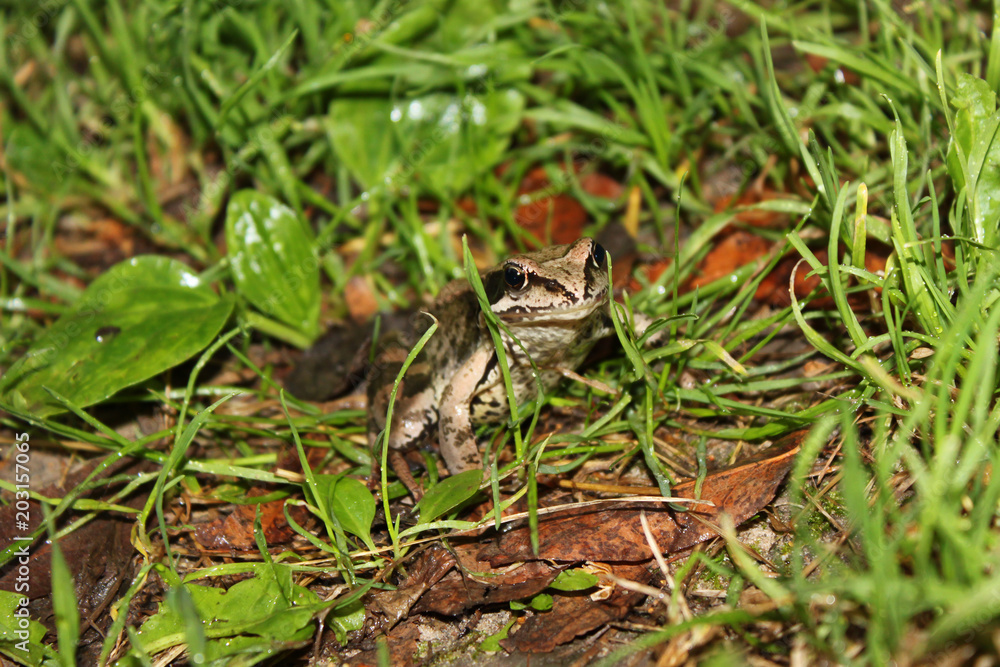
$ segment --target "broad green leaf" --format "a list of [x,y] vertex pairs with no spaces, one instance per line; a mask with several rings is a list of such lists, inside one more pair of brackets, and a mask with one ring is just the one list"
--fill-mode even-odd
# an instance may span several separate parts
[[429,37],[424,46],[435,52],[450,53],[482,39],[490,28],[489,23],[502,14],[510,12],[512,8],[505,3],[497,0],[467,0],[462,2],[452,2],[447,4],[447,10],[440,13],[441,20],[437,32]]
[[326,624],[333,630],[338,641],[343,645],[347,639],[347,633],[354,631],[361,630],[364,626],[366,614],[364,605],[359,599],[333,610],[325,619]]
[[381,183],[398,162],[400,150],[399,143],[386,120],[392,111],[391,101],[384,98],[352,98],[332,102],[326,122],[326,128],[330,141],[337,156],[347,167],[356,180],[364,187],[369,188]]
[[589,589],[597,585],[598,579],[595,575],[580,569],[563,570],[550,585],[550,588],[562,591],[577,591]]
[[957,79],[956,92],[950,101],[955,108],[954,134],[949,145],[947,157],[947,167],[957,193],[967,188],[966,197],[972,213],[973,230],[971,234],[976,242],[991,246],[996,238],[998,221],[1000,217],[1000,198],[996,194],[1000,189],[1000,138],[996,137],[1000,123],[1000,115],[997,111],[996,94],[984,80],[961,72]]
[[51,649],[41,644],[47,630],[42,624],[29,617],[27,605],[22,606],[20,602],[24,596],[19,593],[7,591],[0,591],[0,653],[21,664],[34,666],[40,665],[47,654],[52,657]]
[[548,611],[552,609],[554,600],[552,596],[548,594],[543,593],[538,595],[537,595],[531,599],[530,604],[531,608],[536,611]]
[[[183,584],[194,609],[182,609],[178,602],[182,597],[168,595],[158,612],[143,624],[139,634],[144,652],[154,654],[185,641],[185,623],[193,613],[200,620],[206,637],[205,656],[207,661],[219,660],[231,655],[246,659],[247,654],[254,654],[254,660],[245,664],[253,664],[284,645],[300,643],[310,638],[314,630],[313,618],[328,605],[309,590],[292,583],[290,567],[275,563],[274,569],[262,567],[256,570],[258,576],[238,582],[225,591],[219,588],[189,584]],[[292,591],[288,597],[285,591]]]
[[429,523],[472,497],[477,491],[483,479],[483,474],[481,470],[470,470],[447,478],[427,491],[417,506],[420,514],[420,523]]
[[313,240],[305,225],[292,210],[272,197],[252,190],[242,190],[234,194],[228,206],[226,218],[226,239],[233,276],[238,290],[251,303],[264,314],[292,327],[312,339],[318,334],[320,300],[318,259]]
[[553,605],[553,599],[551,595],[543,593],[532,597],[527,603],[515,600],[510,602],[510,608],[516,611],[525,610],[529,608],[538,611],[547,611],[551,609]]
[[478,650],[489,653],[494,653],[502,650],[500,642],[508,637],[510,628],[517,621],[517,617],[512,617],[499,631],[489,636],[480,643]]
[[138,256],[116,265],[91,283],[72,310],[47,329],[22,358],[13,365],[0,382],[0,401],[42,418],[65,410],[44,388],[49,387],[77,406],[82,407],[102,401],[124,388],[152,377],[186,360],[207,346],[225,324],[233,307],[232,298],[219,296],[183,263],[166,257]]
[[440,193],[458,193],[468,188],[476,178],[499,163],[507,148],[511,135],[520,123],[524,106],[524,97],[513,88],[491,89],[473,84],[467,94],[434,93],[399,102],[384,98],[342,98],[332,102],[327,120],[327,130],[336,154],[362,186],[368,189],[385,186],[405,185],[415,180]]
[[177,611],[182,620],[184,636],[191,664],[197,666],[204,665],[207,652],[207,639],[205,633],[204,622],[198,612],[191,594],[187,588],[183,586],[168,589],[166,596],[167,603]]
[[324,494],[328,509],[334,516],[344,530],[362,539],[369,548],[374,549],[370,532],[372,522],[375,515],[376,506],[374,497],[364,484],[358,480],[340,475],[322,475],[316,475],[316,482],[319,492]]

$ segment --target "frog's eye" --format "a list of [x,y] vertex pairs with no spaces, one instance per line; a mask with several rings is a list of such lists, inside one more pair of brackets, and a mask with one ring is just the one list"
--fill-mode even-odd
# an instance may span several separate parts
[[515,265],[508,265],[504,271],[504,278],[507,286],[511,289],[517,291],[521,290],[527,285],[527,278],[523,269]]
[[594,241],[591,251],[591,260],[598,269],[604,268],[607,254],[606,250],[598,243]]

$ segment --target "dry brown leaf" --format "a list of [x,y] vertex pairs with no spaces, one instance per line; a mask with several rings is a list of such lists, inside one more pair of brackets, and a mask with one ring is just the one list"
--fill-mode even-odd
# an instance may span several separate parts
[[[610,597],[599,602],[592,601],[589,596],[554,596],[552,610],[530,616],[513,636],[500,642],[506,650],[536,653],[550,652],[557,646],[608,623],[621,620],[644,598],[646,594],[616,586]],[[616,577],[644,584],[650,581],[652,576],[644,565],[614,564],[610,569]]]
[[[227,516],[199,526],[194,535],[196,541],[206,549],[217,550],[252,551],[257,549],[254,534],[254,524],[257,505],[237,505],[235,510]],[[261,512],[261,524],[265,540],[269,545],[287,543],[294,535],[294,531],[289,525],[284,515],[285,500],[276,500],[260,504]],[[301,515],[296,518],[300,523],[305,520],[303,507],[291,507],[290,512]],[[247,492],[249,497],[264,495],[268,491],[254,487]]]
[[[496,566],[528,560],[641,562],[652,558],[640,522],[640,512],[645,512],[653,534],[664,553],[671,553],[716,536],[719,513],[727,512],[737,525],[749,518],[770,502],[791,466],[805,430],[789,435],[751,460],[707,476],[702,483],[701,499],[715,503],[715,508],[696,504],[690,511],[677,512],[660,503],[623,503],[617,506],[604,505],[577,507],[540,517],[538,521],[539,553],[532,553],[529,526],[523,525],[502,534],[494,544],[484,548],[478,557]],[[695,482],[690,481],[674,486],[675,497],[693,498]]]
[[[714,208],[715,212],[721,212],[733,207],[748,207],[766,201],[781,199],[789,199],[788,195],[777,191],[758,188],[751,188],[734,198],[732,195],[722,196],[715,204]],[[755,227],[770,228],[784,228],[788,226],[788,218],[787,214],[761,209],[747,209],[736,212],[735,217],[736,221]]]
[[482,605],[502,603],[532,597],[548,587],[563,568],[540,561],[525,563],[513,569],[506,568],[494,568],[487,562],[478,559],[477,554],[481,549],[480,543],[470,543],[456,546],[453,553],[459,567],[449,573],[422,597],[414,611],[454,615]]
[[623,196],[625,189],[621,183],[614,179],[598,172],[592,172],[584,175],[580,179],[580,187],[587,193],[596,197],[600,197],[613,200],[618,200]]
[[[524,177],[518,189],[518,196],[533,195],[532,201],[518,205],[514,213],[514,218],[517,223],[547,245],[569,243],[579,238],[588,219],[586,209],[572,196],[564,192],[568,182],[568,176],[563,184],[553,185],[544,167],[537,167],[530,170]],[[590,173],[581,177],[580,184],[585,191],[595,196],[617,200],[625,189],[611,178],[597,173]],[[580,165],[573,164],[574,171],[579,172]],[[565,173],[566,167],[564,163],[561,167]]]
[[702,261],[698,270],[698,275],[688,283],[687,289],[693,289],[704,286],[729,274],[743,266],[749,264],[766,255],[772,244],[759,236],[750,232],[742,230],[736,230],[718,242]]
[[365,322],[371,319],[379,310],[379,306],[370,283],[364,277],[354,276],[345,283],[344,299],[351,318],[356,322]]

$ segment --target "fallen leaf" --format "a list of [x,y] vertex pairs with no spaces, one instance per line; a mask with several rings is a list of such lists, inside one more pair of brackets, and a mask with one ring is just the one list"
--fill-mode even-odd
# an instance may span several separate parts
[[[428,664],[427,649],[428,642],[424,638],[428,628],[427,620],[422,618],[413,618],[402,622],[389,633],[378,638],[378,643],[383,645],[363,650],[345,659],[340,657],[343,648],[335,642],[334,633],[329,632],[325,641],[330,644],[328,650],[330,655],[337,656],[336,660],[331,660],[330,664],[336,664],[353,667],[370,667],[380,664],[388,664],[394,667],[414,667]],[[385,653],[388,657],[388,662],[383,662]]]
[[[736,197],[729,195],[721,197],[714,205],[714,210],[718,213],[734,207],[749,207],[767,201],[779,199],[789,199],[788,195],[777,191],[754,187],[751,187]],[[788,224],[788,214],[757,208],[746,208],[736,212],[734,218],[738,222],[755,227],[772,228],[786,228]]]
[[[666,258],[662,258],[649,263],[643,264],[640,269],[644,274],[647,284],[651,284],[655,282],[670,265],[673,260]],[[625,290],[631,293],[638,292],[643,288],[643,284],[633,277],[630,271],[628,280],[625,284]],[[614,274],[616,285],[619,281],[618,278],[621,274],[615,264],[615,270]],[[673,288],[668,285],[668,290]]]
[[514,218],[518,225],[542,241],[543,245],[571,243],[580,237],[587,218],[586,210],[575,198],[566,194],[554,194],[539,197],[517,207],[514,213]]
[[394,591],[376,591],[369,595],[369,609],[377,612],[379,627],[384,631],[412,613],[434,613],[452,617],[473,608],[528,598],[537,594],[549,586],[564,568],[539,561],[522,564],[514,568],[494,568],[487,562],[479,560],[475,555],[483,548],[478,542],[455,543],[450,551],[437,545],[423,552],[409,568],[406,580]]
[[365,322],[371,319],[378,312],[379,308],[371,283],[362,276],[354,276],[346,282],[344,293],[344,300],[352,319],[356,322]]
[[501,569],[493,568],[488,562],[480,560],[476,554],[483,548],[477,542],[455,546],[454,552],[456,568],[443,577],[438,584],[428,591],[414,608],[415,612],[430,612],[447,615],[456,615],[466,610],[485,605],[502,603],[529,598],[541,592],[550,585],[564,568],[541,561],[526,562],[512,570],[506,567]]
[[[860,76],[854,71],[841,65],[836,71],[840,73],[840,83],[855,86],[860,85]],[[826,66],[828,62],[828,58],[811,53],[805,53],[807,63],[814,73],[820,73]]]
[[[719,513],[728,512],[737,526],[752,516],[771,501],[790,467],[806,431],[799,431],[786,437],[754,458],[730,468],[709,474],[703,481],[700,499],[713,502],[715,506],[691,505],[689,511],[678,512],[661,503],[630,503],[577,507],[538,517],[538,554],[532,552],[528,525],[522,525],[503,534],[492,544],[477,555],[495,567],[517,562],[546,559],[563,562],[590,561],[639,562],[652,558],[640,522],[640,513],[645,512],[649,525],[663,553],[672,553],[716,536]],[[695,480],[674,485],[674,497],[694,498]]]
[[[793,270],[795,270],[794,292],[797,300],[804,299],[822,284],[820,276],[810,275],[811,269],[806,263],[795,269],[801,258],[799,254],[795,253],[779,262],[771,272],[759,284],[755,297],[774,306],[783,307],[790,305],[789,282]],[[877,276],[883,275],[888,258],[892,251],[889,246],[869,239],[866,247],[864,263],[866,270]],[[870,308],[868,297],[863,293],[850,295],[849,301],[853,310],[862,311]],[[830,295],[817,297],[809,302],[809,307],[821,309],[833,307],[834,301]],[[813,253],[823,266],[829,266],[829,255],[827,249],[818,249]],[[844,247],[839,247],[838,256],[844,257]],[[875,286],[876,295],[881,293],[881,286]]]
[[[789,283],[793,271],[795,271],[793,288],[796,299],[800,300],[805,298],[822,284],[822,279],[818,276],[812,274],[809,265],[804,263],[796,269],[801,259],[797,252],[779,262],[775,267],[759,284],[755,297],[774,306],[785,307],[791,304],[789,289]],[[817,298],[810,302],[810,306],[814,308],[825,308],[830,306],[834,303],[832,298],[828,295]],[[828,265],[828,254],[826,250],[816,250],[814,254],[821,264]]]
[[767,254],[772,244],[761,237],[751,232],[743,230],[735,230],[720,241],[710,250],[700,264],[697,271],[698,275],[687,284],[687,290],[693,289],[707,285],[730,274],[737,269],[753,262]]
[[[235,510],[228,516],[200,525],[194,535],[195,540],[206,549],[217,550],[252,551],[257,549],[254,534],[254,523],[258,505],[237,505]],[[284,515],[285,500],[277,500],[260,504],[261,512],[261,526],[267,544],[280,544],[290,541],[294,534]],[[301,523],[305,518],[302,507],[293,507],[289,509],[293,514],[301,514],[295,519]],[[254,487],[247,492],[248,497],[265,495],[268,491]]]
[[582,190],[593,196],[613,200],[618,200],[623,196],[625,189],[621,183],[614,179],[598,172],[590,172],[580,178],[580,186]]
[[[514,218],[517,223],[547,245],[569,243],[579,238],[588,219],[587,211],[578,200],[564,191],[570,183],[566,164],[561,164],[562,183],[552,184],[545,167],[536,167],[528,171],[522,180],[517,192],[519,199],[531,195],[530,200],[521,204],[515,209]],[[623,187],[608,176],[593,172],[580,177],[580,187],[590,194],[610,199],[619,199],[624,191]],[[579,173],[583,165],[575,162],[573,166],[574,173]]]
[[[645,594],[616,586],[608,599],[596,602],[588,596],[554,596],[553,607],[548,612],[531,615],[513,636],[500,642],[505,650],[535,653],[550,652],[557,646],[570,641],[576,637],[609,623],[623,619],[633,607],[645,598]],[[650,582],[652,575],[645,566],[618,563],[610,566],[612,572],[616,577],[643,584]]]
[[[132,577],[132,560],[136,553],[131,544],[132,517],[102,512],[96,518],[58,540],[59,546],[71,572],[77,605],[82,623],[77,658],[81,664],[95,663],[111,617],[103,613]],[[31,599],[28,608],[32,618],[45,624],[51,633],[55,631],[51,592],[52,582],[51,543],[39,539],[30,549],[27,563],[16,557],[0,569],[0,590],[24,592]],[[63,483],[39,489],[42,496],[54,498],[65,496],[66,490],[82,484],[96,464],[90,464],[79,469],[67,476]],[[116,475],[122,480],[126,480],[150,469],[152,463],[127,459],[112,464],[100,476],[103,480]],[[128,481],[121,481],[111,486],[99,486],[93,491],[84,493],[81,497],[109,501]],[[38,503],[31,499],[26,533],[35,529],[43,521],[43,513]],[[15,526],[16,507],[12,504],[0,508],[0,526]],[[128,498],[116,500],[118,504],[134,508],[142,507],[145,496],[134,494]],[[14,532],[6,529],[0,536],[0,548],[7,548],[14,539]],[[24,570],[28,572],[27,591],[17,587]],[[77,517],[69,513],[62,516],[57,527],[62,528],[67,521]]]
[[454,556],[443,548],[436,545],[423,552],[417,560],[409,569],[409,574],[405,581],[394,590],[373,591],[368,597],[368,609],[377,613],[380,618],[377,625],[382,632],[387,631],[408,615],[415,602],[431,587],[441,580],[456,564]]

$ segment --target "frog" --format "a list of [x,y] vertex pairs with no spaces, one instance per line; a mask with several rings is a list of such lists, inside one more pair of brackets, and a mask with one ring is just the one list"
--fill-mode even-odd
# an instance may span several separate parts
[[[409,331],[395,332],[381,338],[368,384],[368,441],[374,451],[384,430],[392,386],[410,350],[434,320],[439,328],[427,341],[404,376],[396,396],[388,438],[389,461],[397,475],[416,496],[416,486],[401,453],[424,442],[436,433],[441,456],[451,475],[484,468],[475,430],[479,425],[501,422],[509,416],[509,402],[496,349],[477,295],[467,280],[457,280],[446,285],[432,304]],[[576,241],[511,256],[481,276],[489,308],[503,326],[499,332],[508,365],[512,392],[519,405],[553,389],[568,371],[578,369],[598,340],[615,332],[610,317],[610,294],[606,250],[592,238],[581,238]]]

